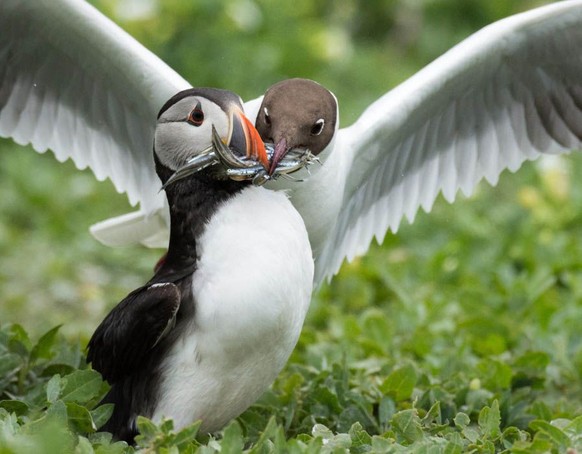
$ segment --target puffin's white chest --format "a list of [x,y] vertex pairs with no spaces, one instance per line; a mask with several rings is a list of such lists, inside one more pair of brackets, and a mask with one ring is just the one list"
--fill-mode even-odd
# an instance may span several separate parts
[[195,317],[184,334],[173,347],[164,363],[164,377],[160,389],[160,400],[152,418],[173,417],[176,429],[199,419],[203,419],[202,431],[215,431],[241,413],[257,399],[272,382],[285,364],[297,341],[311,297],[313,277],[313,260],[303,221],[284,195],[261,188],[249,187],[223,205],[212,218],[198,243],[199,263],[192,282],[193,296],[196,304]]

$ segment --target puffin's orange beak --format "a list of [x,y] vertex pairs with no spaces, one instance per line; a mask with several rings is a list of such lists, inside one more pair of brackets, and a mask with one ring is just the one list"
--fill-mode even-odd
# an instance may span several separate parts
[[233,127],[232,132],[228,146],[240,152],[245,152],[246,157],[251,158],[261,163],[266,170],[269,170],[270,164],[264,144],[258,132],[254,126],[241,110],[234,110],[232,121]]

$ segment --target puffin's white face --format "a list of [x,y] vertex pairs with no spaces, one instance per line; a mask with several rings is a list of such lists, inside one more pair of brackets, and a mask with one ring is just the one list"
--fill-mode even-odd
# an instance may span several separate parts
[[225,144],[232,131],[231,114],[226,112],[217,104],[201,96],[189,96],[177,102],[169,108],[158,118],[154,141],[154,148],[157,156],[161,163],[170,169],[176,170],[185,164],[190,159],[211,146],[212,130],[212,124]]

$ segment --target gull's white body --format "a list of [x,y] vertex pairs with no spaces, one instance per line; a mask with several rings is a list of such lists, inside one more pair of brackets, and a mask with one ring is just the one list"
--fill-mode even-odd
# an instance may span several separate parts
[[[159,420],[165,416],[171,416],[177,429],[202,418],[202,432],[218,430],[256,401],[274,380],[287,361],[298,339],[311,297],[313,277],[313,260],[303,221],[284,194],[250,186],[222,205],[210,220],[198,242],[200,258],[192,282],[193,296],[196,306],[194,318],[164,358],[161,368],[172,372],[163,375],[153,420]],[[255,281],[260,285],[247,285]]]
[[[536,158],[544,153],[560,153],[581,147],[582,128],[582,0],[568,0],[543,7],[499,21],[473,35],[371,105],[352,126],[338,131],[323,168],[306,182],[290,186],[290,199],[304,219],[316,258],[316,283],[336,273],[342,262],[366,251],[373,237],[382,239],[388,229],[395,231],[404,216],[412,221],[420,206],[428,212],[440,192],[451,202],[460,189],[468,195],[483,177],[494,185],[503,169],[514,171],[526,160]],[[155,116],[154,104],[186,82],[87,4],[70,0],[38,0],[22,8],[17,0],[4,0],[0,5],[0,66],[16,74],[15,83],[0,70],[1,91],[11,93],[8,107],[0,110],[0,134],[14,137],[21,143],[31,142],[39,152],[50,147],[62,159],[70,155],[79,166],[90,165],[100,178],[111,177],[118,189],[127,192],[132,202],[142,201],[142,211],[99,224],[92,232],[105,243],[119,244],[143,241],[150,245],[165,245],[165,212],[155,194],[159,186],[151,167],[151,149],[140,137],[151,137],[154,122],[135,121],[138,116]],[[74,136],[58,122],[53,136],[45,135],[47,117],[37,113],[45,109],[79,112],[85,120],[76,122],[78,132]],[[65,110],[70,70],[77,78],[76,93],[91,93],[102,89],[107,96],[86,98]],[[79,38],[77,42],[58,40],[56,27],[38,27],[42,16],[56,9],[65,10],[57,30]],[[136,77],[132,65],[138,65],[142,73],[129,93],[121,92],[117,74],[126,74],[126,81]],[[37,22],[36,28],[27,28],[22,19],[4,13],[18,6]],[[100,55],[96,82],[81,69],[91,65],[89,49]],[[85,144],[107,143],[106,154],[81,155]],[[94,30],[91,39],[80,35],[83,29],[67,17],[82,17]],[[6,51],[18,41],[23,50],[16,53],[20,65],[9,65]],[[123,131],[107,122],[107,110],[125,119]],[[43,97],[37,96],[33,81],[45,84]],[[246,106],[249,116],[259,107],[257,99]],[[49,40],[55,47],[47,48],[42,42]],[[24,115],[35,121],[21,121]],[[56,50],[73,57],[66,59]]]

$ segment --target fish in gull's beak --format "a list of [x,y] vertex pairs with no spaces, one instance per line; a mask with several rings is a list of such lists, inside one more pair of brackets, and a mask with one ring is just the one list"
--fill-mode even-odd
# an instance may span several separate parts
[[277,167],[277,166],[289,151],[291,149],[287,146],[287,142],[285,138],[280,139],[275,146],[270,166],[268,169],[269,176],[271,176]]

